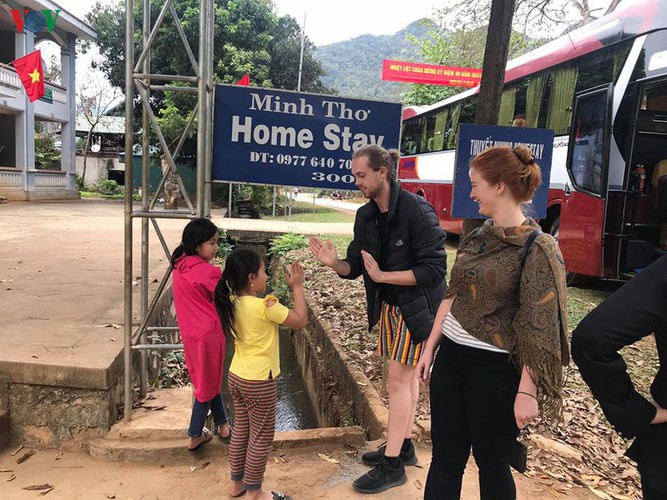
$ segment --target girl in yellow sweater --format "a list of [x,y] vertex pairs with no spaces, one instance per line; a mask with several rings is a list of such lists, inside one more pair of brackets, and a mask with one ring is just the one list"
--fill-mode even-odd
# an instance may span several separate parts
[[225,332],[230,332],[235,346],[234,356],[229,370],[228,385],[233,398],[235,416],[229,452],[232,484],[230,494],[233,498],[247,494],[249,500],[282,500],[291,498],[279,492],[267,492],[262,490],[262,483],[275,428],[276,400],[276,377],[280,374],[278,325],[297,329],[306,326],[307,314],[303,285],[304,273],[300,263],[294,262],[286,273],[287,282],[294,295],[294,311],[282,305],[273,294],[261,298],[265,291],[268,279],[264,263],[256,252],[246,249],[233,251],[227,259],[224,272],[215,292],[216,305]]

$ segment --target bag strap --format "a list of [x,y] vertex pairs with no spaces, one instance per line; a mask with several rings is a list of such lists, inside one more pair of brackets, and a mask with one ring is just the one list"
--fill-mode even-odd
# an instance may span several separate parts
[[544,232],[538,228],[531,233],[527,239],[524,246],[524,250],[521,261],[521,269],[523,270],[525,263],[530,252],[532,246],[537,237]]

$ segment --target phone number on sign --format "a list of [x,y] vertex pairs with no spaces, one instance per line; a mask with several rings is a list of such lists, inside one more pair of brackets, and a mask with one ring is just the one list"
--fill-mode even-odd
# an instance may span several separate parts
[[[336,170],[351,170],[351,159],[338,159],[327,157],[311,157],[304,155],[259,153],[257,152],[250,152],[250,163],[274,164],[288,166],[329,169]],[[319,182],[329,182],[333,183],[342,182],[348,184],[353,184],[355,180],[354,176],[350,174],[327,173],[320,171],[316,171],[312,173],[312,180]]]

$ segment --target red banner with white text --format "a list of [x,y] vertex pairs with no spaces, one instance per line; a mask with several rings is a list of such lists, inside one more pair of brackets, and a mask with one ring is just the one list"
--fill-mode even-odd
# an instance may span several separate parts
[[403,61],[387,60],[383,60],[382,77],[383,80],[436,85],[467,87],[474,87],[480,84],[482,69],[434,65]]

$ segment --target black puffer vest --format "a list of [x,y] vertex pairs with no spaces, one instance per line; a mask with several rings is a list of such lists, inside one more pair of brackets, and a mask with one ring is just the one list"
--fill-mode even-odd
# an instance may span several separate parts
[[[382,271],[399,271],[412,270],[418,284],[413,286],[395,286],[397,301],[414,343],[425,341],[430,334],[437,310],[446,290],[446,256],[444,245],[446,234],[440,226],[433,207],[423,198],[402,189],[399,185],[392,181],[387,223],[388,233],[385,261],[387,268]],[[361,251],[366,251],[379,262],[381,240],[378,222],[379,209],[376,203],[372,200],[357,211],[354,228],[354,240],[350,243],[345,260],[350,265],[351,273],[343,278],[354,279],[363,274],[368,310],[369,331],[379,320],[381,304],[378,285],[370,279],[364,268]]]

